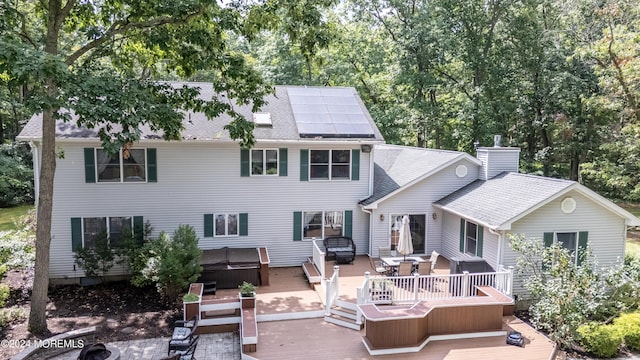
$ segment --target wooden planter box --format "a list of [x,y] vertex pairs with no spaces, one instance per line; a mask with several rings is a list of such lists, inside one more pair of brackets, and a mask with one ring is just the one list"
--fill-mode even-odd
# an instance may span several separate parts
[[254,308],[255,306],[255,302],[256,298],[255,295],[250,297],[245,297],[241,295],[240,296],[241,304],[241,308],[244,309]]

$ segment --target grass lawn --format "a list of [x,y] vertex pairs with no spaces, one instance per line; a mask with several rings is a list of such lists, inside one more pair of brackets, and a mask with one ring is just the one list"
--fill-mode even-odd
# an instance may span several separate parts
[[34,205],[22,205],[17,207],[7,208],[0,208],[0,231],[15,230],[14,222],[21,217],[27,214],[28,211],[34,208]]

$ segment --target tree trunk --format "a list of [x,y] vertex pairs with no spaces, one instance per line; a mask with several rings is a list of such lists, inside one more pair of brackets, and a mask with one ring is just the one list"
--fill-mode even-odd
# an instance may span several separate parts
[[579,154],[572,154],[572,156],[570,162],[570,180],[577,181],[579,180],[579,172],[580,158]]
[[[42,140],[37,214],[36,247],[35,269],[33,287],[32,291],[28,327],[33,334],[43,334],[48,331],[46,319],[46,307],[48,299],[49,272],[53,189],[56,164],[55,144],[56,128],[56,122],[53,115],[59,109],[53,106],[43,111],[42,130]],[[58,39],[61,23],[61,0],[50,0],[45,47],[45,52],[52,55],[58,55]],[[45,84],[48,100],[55,104],[58,99],[58,87],[56,79],[49,77],[45,79]]]
[[[48,299],[49,268],[51,230],[53,186],[56,163],[55,152],[55,121],[53,117],[54,108],[43,112],[43,132],[38,200],[37,217],[35,272],[31,298],[31,308],[28,327],[33,334],[42,334],[47,332],[46,313],[46,306]],[[56,87],[54,79],[48,79],[49,92]]]

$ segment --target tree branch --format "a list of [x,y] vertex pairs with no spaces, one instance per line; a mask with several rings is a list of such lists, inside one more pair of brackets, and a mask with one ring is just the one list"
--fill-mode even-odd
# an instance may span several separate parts
[[66,19],[66,18],[69,14],[71,10],[75,5],[77,1],[78,0],[68,0],[66,4],[62,9],[59,15],[62,20]]
[[395,34],[390,28],[384,20],[379,11],[378,8],[375,8],[375,12],[374,17],[380,21],[391,37],[395,43],[399,43]]
[[193,18],[203,14],[203,9],[200,9],[199,11],[189,14],[183,18],[176,18],[165,16],[141,22],[115,21],[104,35],[86,44],[69,56],[65,62],[67,65],[71,65],[79,58],[91,50],[102,45],[115,36],[120,35],[134,29],[144,29],[171,24],[180,24],[189,22]]

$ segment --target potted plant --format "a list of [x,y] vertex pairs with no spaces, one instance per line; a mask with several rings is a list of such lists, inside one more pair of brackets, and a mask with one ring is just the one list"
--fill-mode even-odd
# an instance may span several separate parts
[[240,291],[240,295],[242,308],[251,308],[255,307],[255,286],[251,283],[244,281],[239,287]]
[[191,293],[188,293],[183,296],[183,303],[191,303],[198,302],[200,298],[199,295]]

